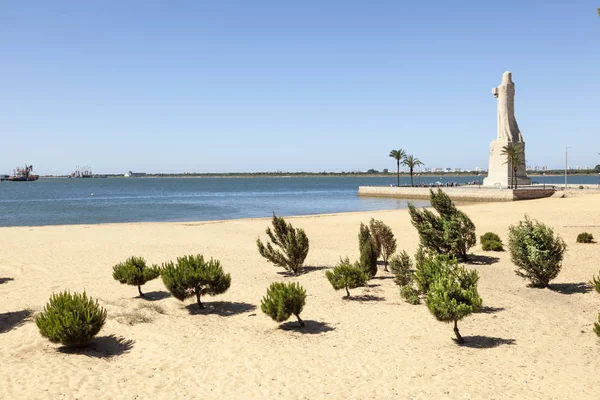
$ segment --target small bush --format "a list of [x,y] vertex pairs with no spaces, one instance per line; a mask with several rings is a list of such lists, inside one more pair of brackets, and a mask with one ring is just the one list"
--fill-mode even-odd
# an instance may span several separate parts
[[480,237],[480,243],[482,244],[487,241],[496,241],[501,242],[501,238],[496,234],[492,232],[488,232],[486,233]]
[[490,240],[490,241],[483,242],[482,246],[482,250],[485,251],[495,251],[499,252],[504,251],[503,244],[501,243],[503,242]]
[[447,270],[441,275],[437,279],[431,286],[427,294],[426,304],[431,313],[440,321],[454,323],[454,330],[458,343],[465,343],[460,333],[456,322],[481,308],[482,301],[477,292],[477,279],[472,279],[477,274],[460,267],[453,270]]
[[584,189],[584,186],[583,185],[579,185],[579,189]]
[[594,243],[594,238],[592,234],[591,233],[583,232],[578,235],[576,241],[578,243],[585,243],[589,244],[590,243]]
[[458,268],[458,261],[453,256],[435,254],[436,255],[428,255],[419,259],[416,265],[415,280],[419,292],[426,295],[433,284],[440,276],[445,274],[447,270]]
[[600,314],[599,312],[598,318],[598,322],[595,322],[594,324],[594,328],[593,328],[595,333],[599,336],[600,336]]
[[359,263],[363,269],[368,275],[369,279],[373,277],[377,274],[377,254],[374,241],[369,231],[368,227],[361,223],[359,235],[359,244],[360,258]]
[[411,285],[400,286],[400,292],[401,296],[405,299],[405,301],[412,305],[416,305],[420,303],[420,300],[418,291]]
[[[307,256],[309,249],[309,241],[303,229],[294,229],[291,223],[286,223],[284,219],[273,214],[272,224],[273,226],[273,231],[269,228],[266,229],[266,233],[269,237],[272,243],[267,242],[266,246],[262,243],[260,239],[257,239],[257,245],[260,255],[266,258],[267,260],[275,265],[280,266],[294,274],[301,272],[302,266]],[[273,244],[281,249],[279,250],[274,249]]]
[[345,259],[341,259],[332,271],[326,271],[325,274],[327,278],[335,290],[346,289],[346,297],[350,297],[349,289],[353,289],[359,287],[364,286],[369,279],[368,275],[364,271],[358,263],[351,264],[348,257]]
[[594,276],[591,282],[591,283],[594,287],[595,290],[599,293],[600,293],[600,271],[598,277]]
[[549,227],[535,220],[532,221],[527,215],[524,221],[519,222],[516,226],[509,226],[509,248],[511,255],[511,260],[518,268],[515,272],[521,277],[530,280],[531,286],[543,288],[548,286],[549,282],[559,274],[566,246],[565,242],[558,236],[554,236],[554,231]]
[[60,343],[66,346],[80,346],[88,344],[101,329],[105,322],[107,314],[105,309],[99,306],[98,302],[88,297],[85,292],[81,294],[66,291],[58,294],[53,294],[42,312],[35,319],[36,324],[42,336],[47,337],[52,343]]
[[396,251],[397,243],[393,233],[390,227],[381,221],[371,218],[370,223],[370,230],[375,243],[378,258],[382,256],[384,263],[384,270],[388,272],[388,261],[395,251]]
[[138,257],[130,257],[124,262],[118,264],[113,267],[113,278],[123,284],[133,285],[138,287],[138,291],[141,297],[145,297],[141,290],[141,285],[143,285],[147,282],[156,278],[160,275],[160,269],[157,267],[148,267],[144,258]]
[[300,317],[302,311],[305,304],[306,296],[306,291],[297,283],[280,283],[276,282],[271,284],[267,291],[266,295],[261,302],[261,310],[277,322],[284,322],[292,315],[296,316],[301,327],[304,327],[304,323]]
[[414,278],[414,274],[412,270],[413,264],[409,255],[404,251],[398,255],[394,256],[390,261],[390,267],[391,271],[394,275],[394,283],[399,286],[404,286],[413,284]]
[[438,215],[427,209],[417,210],[413,204],[409,203],[408,206],[412,224],[416,228],[419,235],[420,245],[430,251],[435,253],[452,255],[466,260],[468,250],[476,244],[475,227],[473,223],[465,213],[457,209],[449,197],[439,188],[437,193],[430,189],[430,201],[433,208],[437,211]]
[[225,274],[219,261],[211,259],[206,263],[202,255],[177,257],[177,263],[170,262],[163,264],[161,275],[166,288],[174,297],[181,301],[191,297],[195,296],[199,307],[203,309],[204,307],[201,301],[201,295],[210,295],[212,296],[223,293],[228,290],[231,284],[231,279],[230,274]]

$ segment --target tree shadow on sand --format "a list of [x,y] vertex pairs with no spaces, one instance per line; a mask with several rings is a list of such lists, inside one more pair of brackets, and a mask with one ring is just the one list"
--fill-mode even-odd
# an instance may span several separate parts
[[154,292],[150,292],[144,293],[144,297],[139,296],[135,297],[137,298],[149,301],[157,301],[165,299],[171,297],[171,293],[164,291],[152,291]]
[[280,275],[287,277],[295,277],[307,274],[316,271],[324,270],[325,269],[329,269],[329,267],[323,266],[304,266],[298,274],[295,274],[291,272],[286,270],[276,272]]
[[0,278],[0,284],[3,284],[10,281],[14,281],[14,278],[6,277],[2,277],[4,278]]
[[452,338],[455,343],[461,347],[465,347],[481,349],[488,348],[494,348],[503,345],[515,345],[515,339],[507,339],[495,337],[483,336],[477,335],[475,336],[463,336],[465,343],[458,343],[456,339]]
[[252,311],[256,309],[255,305],[249,303],[239,302],[231,302],[217,301],[215,302],[203,302],[204,309],[199,308],[198,304],[194,303],[190,304],[185,307],[191,315],[198,315],[215,314],[224,317],[228,317]]
[[96,337],[87,347],[72,347],[64,346],[57,348],[61,353],[70,354],[77,354],[97,358],[110,358],[118,356],[130,351],[135,343],[135,341],[112,335],[107,336]]
[[476,313],[490,314],[502,311],[506,308],[503,307],[496,307],[486,306],[482,306]]
[[290,321],[283,323],[279,326],[279,329],[289,331],[294,331],[303,334],[317,334],[326,333],[335,330],[335,328],[330,326],[328,323],[311,320],[304,320],[305,326],[301,328],[297,321]]
[[21,311],[2,313],[0,313],[0,333],[5,333],[10,331],[22,325],[26,322],[30,320],[33,313],[31,310],[21,310]]
[[552,284],[547,285],[549,289],[556,292],[567,295],[576,294],[584,294],[589,292],[593,289],[590,284],[586,282],[580,282],[576,283]]
[[375,276],[370,279],[374,280],[379,280],[394,279],[394,276],[390,275],[382,275],[378,276]]
[[466,264],[477,265],[491,265],[497,263],[500,259],[497,257],[483,255],[479,255],[471,254],[465,262]]
[[367,294],[364,294],[362,295],[352,295],[349,297],[343,297],[343,299],[349,301],[367,302],[382,301],[386,298],[379,296]]

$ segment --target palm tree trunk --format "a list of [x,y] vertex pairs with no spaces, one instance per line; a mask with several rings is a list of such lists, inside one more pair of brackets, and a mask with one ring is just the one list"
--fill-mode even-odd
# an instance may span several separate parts
[[516,191],[518,184],[517,174],[517,170],[515,169],[514,169],[514,181],[515,179],[514,185]]
[[414,187],[413,176],[413,168],[410,168],[411,183],[411,187]]
[[399,187],[399,168],[400,162],[401,161],[397,160],[397,187]]

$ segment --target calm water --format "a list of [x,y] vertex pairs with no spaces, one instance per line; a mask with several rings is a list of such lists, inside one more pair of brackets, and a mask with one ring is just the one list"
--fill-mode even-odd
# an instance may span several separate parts
[[[336,177],[310,178],[179,178],[65,179],[43,179],[36,182],[20,183],[0,182],[0,226],[29,226],[71,224],[90,224],[114,222],[182,221],[215,220],[270,216],[273,211],[283,216],[406,208],[406,201],[393,199],[361,198],[357,196],[358,185],[379,185],[388,186],[395,183],[395,177],[391,175],[384,178],[340,178]],[[568,183],[597,183],[597,177],[572,177]],[[441,179],[442,182],[453,180],[460,183],[474,180],[478,177],[455,177]],[[561,183],[561,177],[547,177],[546,183]],[[422,182],[436,182],[441,178],[418,178]],[[418,205],[427,205],[426,201],[413,201]],[[408,184],[409,180],[403,177],[400,184]]]

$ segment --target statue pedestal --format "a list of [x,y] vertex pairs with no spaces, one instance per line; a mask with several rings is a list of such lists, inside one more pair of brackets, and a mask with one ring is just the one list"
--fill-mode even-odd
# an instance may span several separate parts
[[[502,153],[503,147],[509,144],[509,142],[497,139],[490,143],[490,151],[488,175],[483,181],[483,186],[498,186],[507,187],[511,184],[512,166],[506,162],[507,158]],[[525,169],[525,162],[518,167],[516,176],[517,184],[518,186],[527,185],[531,185],[531,179],[527,177]],[[523,154],[521,159],[525,160],[525,143],[521,142]]]

